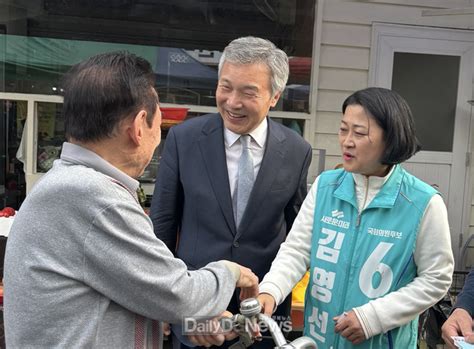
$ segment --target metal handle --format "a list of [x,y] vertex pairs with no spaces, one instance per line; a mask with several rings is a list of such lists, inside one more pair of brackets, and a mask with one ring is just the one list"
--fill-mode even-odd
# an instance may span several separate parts
[[250,339],[253,344],[251,333],[246,332],[245,326],[242,326],[242,322],[245,322],[245,318],[253,323],[257,321],[265,324],[272,336],[273,341],[276,344],[275,349],[318,349],[316,343],[312,338],[304,336],[296,339],[290,343],[287,342],[277,322],[270,317],[260,313],[261,309],[260,302],[255,298],[250,298],[242,301],[240,305],[240,311],[242,315],[234,315],[234,328],[236,327],[241,329],[241,338],[245,336],[245,343],[248,344]]
[[250,298],[243,300],[240,305],[240,313],[246,317],[250,317],[258,315],[261,311],[261,306],[259,301],[255,298]]

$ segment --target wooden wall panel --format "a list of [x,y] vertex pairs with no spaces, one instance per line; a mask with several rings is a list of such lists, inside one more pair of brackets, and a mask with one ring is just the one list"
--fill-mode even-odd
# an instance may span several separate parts
[[343,101],[352,93],[349,91],[341,91],[323,90],[319,90],[317,109],[319,111],[340,112]]
[[336,22],[358,24],[371,24],[375,22],[395,23],[400,24],[419,25],[466,29],[474,29],[474,20],[472,14],[461,15],[433,16],[422,16],[422,11],[427,9],[427,7],[419,6],[409,6],[353,1],[326,1],[324,7],[323,20],[329,22]]
[[323,89],[345,91],[355,91],[367,87],[368,81],[368,71],[366,70],[339,69],[333,68],[327,68],[323,67],[320,69],[319,82],[319,88]]
[[370,50],[366,48],[360,48],[344,46],[322,45],[321,50],[320,67],[345,68],[368,70],[369,66],[369,62]]
[[332,22],[323,22],[322,29],[322,43],[326,44],[348,46],[369,48],[371,44],[371,25],[357,25],[348,23]]
[[318,121],[316,125],[316,133],[329,133],[336,134],[339,128],[341,117],[342,119],[342,111],[337,112],[318,112]]

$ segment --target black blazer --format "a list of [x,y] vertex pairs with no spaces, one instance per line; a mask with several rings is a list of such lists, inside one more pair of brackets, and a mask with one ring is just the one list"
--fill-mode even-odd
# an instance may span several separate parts
[[200,268],[210,262],[225,259],[233,261],[252,269],[261,280],[269,268],[289,230],[307,193],[307,175],[312,156],[312,150],[309,144],[294,131],[280,124],[268,119],[268,135],[264,157],[239,229],[235,225],[227,170],[222,119],[219,114],[212,114],[191,119],[171,128],[168,134],[160,163],[150,213],[156,236],[166,243],[168,247],[192,269]]

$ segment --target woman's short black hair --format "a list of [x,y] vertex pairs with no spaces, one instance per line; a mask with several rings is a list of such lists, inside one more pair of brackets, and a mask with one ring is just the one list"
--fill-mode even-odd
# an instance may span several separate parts
[[158,103],[158,97],[154,89],[155,79],[154,73],[149,62],[142,58],[127,52],[111,52],[97,55],[73,66],[63,79],[64,97],[63,111],[66,137],[85,142],[92,141],[97,141],[111,136],[121,121],[136,114],[142,109],[147,111],[147,124],[151,126]]
[[385,165],[397,164],[403,162],[413,156],[421,147],[415,132],[415,124],[412,113],[406,101],[396,92],[388,89],[375,87],[370,87],[356,92],[349,96],[344,102],[342,108],[343,114],[349,105],[361,105],[367,113],[372,116],[379,126],[383,129],[386,148],[381,159],[381,163]]

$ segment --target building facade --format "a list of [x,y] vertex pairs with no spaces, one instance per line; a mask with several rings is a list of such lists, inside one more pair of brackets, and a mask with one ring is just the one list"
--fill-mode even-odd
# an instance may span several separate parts
[[[408,100],[414,112],[423,150],[404,165],[408,170],[439,189],[448,206],[453,246],[459,269],[472,265],[469,248],[474,231],[474,216],[472,197],[472,107],[468,101],[474,100],[474,3],[470,0],[228,0],[219,1],[101,0],[71,1],[59,0],[6,0],[0,4],[0,203],[18,208],[26,194],[57,157],[64,138],[61,113],[61,77],[70,66],[89,56],[105,51],[126,50],[147,58],[156,72],[156,85],[163,107],[183,107],[188,109],[188,118],[215,111],[215,87],[217,79],[217,63],[224,47],[236,37],[251,35],[268,38],[290,56],[290,78],[283,97],[269,116],[302,134],[314,147],[314,159],[310,170],[309,183],[323,168],[333,168],[340,160],[337,136],[343,100],[354,91],[370,86],[392,87]],[[145,190],[152,194],[154,175],[159,164],[160,147],[142,181]],[[176,122],[165,123],[164,136],[167,128]]]

